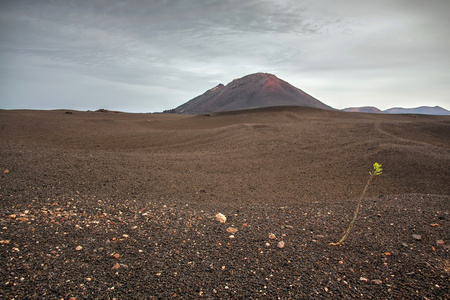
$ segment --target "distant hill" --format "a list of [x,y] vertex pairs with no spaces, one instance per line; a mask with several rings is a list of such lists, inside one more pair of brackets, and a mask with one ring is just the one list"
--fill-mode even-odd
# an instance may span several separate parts
[[375,107],[371,106],[366,106],[364,107],[351,107],[343,109],[343,111],[348,112],[356,112],[373,113],[382,113],[384,112]]
[[384,112],[390,114],[420,114],[439,115],[450,115],[450,111],[447,110],[439,106],[430,107],[428,106],[420,106],[422,107],[412,108],[400,108],[398,107],[385,110]]
[[202,114],[216,112],[232,111],[256,108],[276,106],[302,106],[325,109],[334,109],[301,90],[282,80],[271,74],[263,73],[256,73],[234,80],[226,85],[220,84],[201,95],[173,109],[165,112],[188,114]]
[[450,115],[450,111],[447,110],[439,106],[430,107],[428,106],[423,106],[415,108],[403,108],[395,107],[397,108],[392,108],[382,111],[375,107],[369,106],[363,107],[352,107],[343,109],[343,111],[350,112],[376,113],[397,114],[417,114],[440,115]]

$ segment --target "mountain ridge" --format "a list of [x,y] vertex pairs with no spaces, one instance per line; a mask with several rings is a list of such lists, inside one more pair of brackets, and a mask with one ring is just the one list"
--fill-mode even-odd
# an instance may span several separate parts
[[[285,106],[300,106],[331,110],[336,110],[325,104],[307,93],[272,74],[268,73],[253,73],[233,80],[226,85],[221,83],[173,109],[165,110],[164,113],[173,113],[198,115],[212,113],[244,110],[268,107]],[[450,111],[438,106],[422,106],[414,108],[405,108],[397,107],[381,110],[373,106],[364,106],[362,107],[350,107],[340,110],[346,112],[354,112],[384,114],[417,114],[440,115],[450,115]]]
[[382,111],[375,107],[371,106],[365,106],[363,107],[354,107],[344,108],[343,111],[348,112],[376,113],[389,114],[416,114],[439,115],[450,115],[450,111],[447,110],[439,106],[421,106],[414,108],[409,108],[395,107],[387,109]]
[[323,103],[300,89],[295,87],[272,74],[266,73],[255,73],[234,80],[226,85],[220,84],[208,90],[204,93],[175,108],[166,112],[186,114],[201,114],[239,110],[275,106],[302,106],[326,109],[332,110],[333,108]]

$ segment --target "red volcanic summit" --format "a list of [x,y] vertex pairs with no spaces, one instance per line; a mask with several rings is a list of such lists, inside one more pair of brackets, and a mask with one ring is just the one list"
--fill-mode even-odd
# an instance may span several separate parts
[[256,73],[234,80],[225,86],[220,84],[201,95],[168,112],[187,114],[200,114],[248,109],[275,106],[302,106],[326,109],[333,109],[301,90],[295,87],[271,74],[263,73]]

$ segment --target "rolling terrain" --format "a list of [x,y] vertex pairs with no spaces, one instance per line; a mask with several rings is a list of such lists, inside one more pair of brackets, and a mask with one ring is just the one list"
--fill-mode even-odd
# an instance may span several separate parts
[[[450,116],[350,113],[306,107],[269,107],[256,109],[198,115],[176,114],[139,114],[66,111],[0,111],[0,195],[0,251],[2,258],[0,277],[2,298],[149,298],[153,299],[182,298],[363,298],[368,299],[413,297],[435,299],[448,299],[450,272],[449,242],[450,182]],[[365,196],[359,217],[347,241],[340,248],[327,245],[338,240],[347,226],[374,162],[382,163],[383,174],[375,178]],[[218,223],[214,217],[219,211],[228,217],[225,224]],[[226,232],[229,227],[237,229],[237,233]]]

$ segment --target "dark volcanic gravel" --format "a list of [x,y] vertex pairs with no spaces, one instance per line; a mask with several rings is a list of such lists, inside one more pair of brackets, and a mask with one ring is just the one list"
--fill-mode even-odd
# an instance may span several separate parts
[[[269,111],[263,112],[266,122],[249,112],[243,124],[238,115],[226,114],[205,119],[187,116],[47,112],[0,112],[0,151],[1,155],[0,194],[0,298],[5,299],[193,299],[287,299],[357,298],[372,299],[449,299],[450,280],[450,197],[448,192],[449,142],[444,132],[440,135],[435,133],[427,140],[426,130],[449,127],[450,118],[423,119],[423,127],[416,126],[418,142],[410,131],[401,129],[405,121],[402,116],[378,117],[370,115],[338,113],[331,122],[328,114],[313,111],[314,119],[306,128],[300,120],[306,116],[302,111]],[[288,146],[293,134],[282,131],[296,125],[301,133],[315,127],[348,128],[338,138],[345,149],[334,159],[326,146],[327,134],[317,131],[317,143],[306,143]],[[385,172],[371,183],[354,228],[344,245],[336,247],[328,244],[340,239],[351,219],[371,166],[375,160],[383,164]],[[398,126],[392,139],[386,133],[390,121]],[[284,124],[269,117],[290,115]],[[225,223],[218,222],[215,217],[218,212],[228,217]],[[366,143],[358,131],[361,127],[370,139]],[[199,124],[215,117],[219,120],[210,124]],[[398,170],[407,172],[401,175],[393,171],[395,162]],[[302,136],[309,142],[314,134]],[[348,161],[354,156],[358,158],[356,164]],[[226,232],[229,227],[237,229],[235,233]],[[383,155],[371,153],[370,146]],[[64,126],[66,117],[73,119]],[[146,131],[147,122],[154,126]]]

